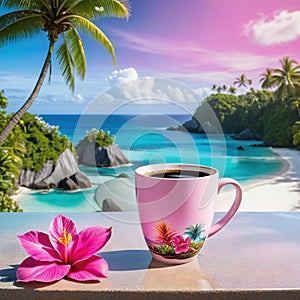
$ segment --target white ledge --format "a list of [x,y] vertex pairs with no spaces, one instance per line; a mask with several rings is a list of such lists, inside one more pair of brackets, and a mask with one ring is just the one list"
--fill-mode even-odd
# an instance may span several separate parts
[[[136,212],[116,212],[112,213],[63,213],[76,223],[78,230],[91,226],[101,225],[107,227],[113,226],[113,233],[109,242],[98,254],[107,260],[110,269],[108,278],[99,282],[80,283],[65,279],[51,284],[31,283],[25,284],[17,283],[15,274],[18,265],[28,256],[16,236],[31,230],[37,230],[47,232],[50,222],[58,214],[48,213],[0,213],[0,220],[0,299],[52,299],[87,299],[91,300],[96,299],[191,299],[284,299],[300,299],[300,241],[299,237],[300,219],[300,213],[239,213],[225,228],[212,238],[208,239],[200,255],[192,262],[184,265],[170,266],[163,265],[152,259],[144,241]],[[218,213],[217,218],[222,214]]]

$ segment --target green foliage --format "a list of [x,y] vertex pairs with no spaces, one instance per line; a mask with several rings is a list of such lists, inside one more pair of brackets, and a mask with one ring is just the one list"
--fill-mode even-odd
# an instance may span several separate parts
[[293,144],[296,146],[300,146],[300,121],[296,121],[292,128],[293,136]]
[[277,102],[269,104],[264,114],[264,142],[269,145],[277,147],[293,147],[292,138],[293,140],[292,131],[292,127],[297,119],[297,115],[295,110],[291,110],[290,106],[286,103],[282,103],[281,101],[277,101]]
[[[43,165],[49,160],[55,161],[66,148],[71,148],[72,151],[75,151],[73,145],[66,136],[60,136],[60,134],[57,126],[52,126],[48,124],[39,117],[26,112],[19,122],[10,133],[4,144],[0,149],[0,211],[21,211],[17,204],[10,197],[16,189],[16,182],[20,173],[20,168],[29,169],[39,172]],[[0,131],[5,125],[11,116],[7,115],[5,111],[1,110],[0,113]]]
[[81,142],[86,139],[87,139],[89,143],[95,143],[95,146],[100,147],[107,147],[113,144],[115,139],[115,136],[111,135],[109,130],[105,133],[102,129],[98,130],[94,128],[89,132],[88,131],[86,136]]
[[52,126],[44,122],[41,118],[31,114],[25,113],[21,120],[23,125],[13,132],[19,131],[23,134],[22,138],[22,142],[24,143],[26,151],[25,155],[23,157],[23,169],[30,169],[35,171],[39,171],[45,163],[49,160],[55,162],[61,153],[67,148],[71,148],[71,144],[66,136],[59,136],[58,126]]
[[1,109],[5,109],[6,108],[8,104],[8,99],[4,96],[4,92],[2,89],[0,92],[0,107]]
[[100,147],[107,146],[105,147],[112,145],[114,143],[115,137],[110,134],[110,131],[109,131],[106,133],[101,129],[98,133],[96,137],[96,146]]
[[169,254],[173,254],[175,253],[174,248],[174,246],[164,245],[160,245],[157,247],[157,251],[161,254],[164,255]]
[[[237,96],[225,94],[213,94],[204,100],[212,107],[220,122],[224,121],[224,119],[234,113],[234,112],[237,108],[239,100]],[[204,116],[207,114],[202,110],[204,105],[200,105],[194,114],[194,118],[201,121],[204,120]]]
[[[13,201],[10,197],[16,188],[15,184],[20,172],[18,168],[22,166],[22,161],[15,153],[15,149],[11,147],[0,147],[0,212],[10,212],[23,211],[19,207],[15,201]],[[22,149],[18,149],[18,151],[23,151]]]
[[[60,154],[68,148],[72,149],[73,145],[66,136],[60,136],[57,126],[52,126],[43,121],[41,118],[26,112],[20,121],[7,138],[3,146],[16,148],[15,152],[22,160],[22,168],[27,170],[29,169],[37,172],[41,170],[42,166],[49,160],[56,161]],[[9,117],[3,111],[0,115],[0,129],[3,128]],[[21,148],[26,150],[22,153],[19,149]]]
[[296,100],[300,93],[289,96],[285,101],[279,100],[274,92],[262,91],[257,91],[253,90],[244,95],[235,96],[226,94],[214,94],[205,99],[203,103],[199,106],[194,115],[197,120],[203,121],[208,113],[207,108],[205,109],[205,103],[209,105],[216,115],[220,122],[224,133],[237,133],[248,128],[256,135],[262,137],[266,144],[277,147],[293,147],[293,136],[292,127],[299,118],[298,113],[298,107]]

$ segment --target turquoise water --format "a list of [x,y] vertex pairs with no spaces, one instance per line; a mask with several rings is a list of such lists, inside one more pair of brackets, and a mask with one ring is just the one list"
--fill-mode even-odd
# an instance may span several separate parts
[[[100,209],[95,201],[94,196],[97,187],[106,180],[113,179],[121,173],[125,173],[133,177],[135,169],[141,165],[168,162],[191,163],[211,166],[218,169],[221,177],[231,177],[243,183],[258,178],[265,178],[279,171],[282,167],[282,160],[268,148],[259,148],[249,147],[254,141],[236,141],[231,139],[229,135],[219,135],[191,134],[183,132],[165,130],[165,128],[176,126],[189,119],[190,115],[177,115],[171,116],[149,115],[134,116],[122,115],[101,116],[55,115],[45,115],[44,120],[55,125],[59,124],[61,133],[69,136],[75,144],[85,135],[86,131],[96,127],[111,131],[116,137],[116,142],[131,161],[132,165],[106,169],[81,166],[80,169],[90,177],[95,187],[86,191],[79,191],[75,193],[66,193],[59,191],[52,191],[46,194],[42,194],[38,191],[32,191],[22,197],[20,204],[24,211],[96,211]],[[237,150],[237,146],[243,146],[246,150]]]

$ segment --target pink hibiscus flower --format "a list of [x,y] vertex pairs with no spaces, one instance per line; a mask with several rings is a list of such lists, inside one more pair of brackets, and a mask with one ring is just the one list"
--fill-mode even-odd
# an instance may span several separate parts
[[185,240],[181,235],[178,235],[173,238],[173,240],[174,250],[176,254],[181,254],[179,253],[187,252],[189,248],[189,246],[191,242],[191,238],[189,237],[188,236]]
[[77,234],[76,228],[74,222],[62,215],[58,215],[51,223],[49,229],[49,235],[38,231],[31,231],[21,236],[18,236],[24,248],[30,256],[22,262],[17,271],[17,281],[27,282],[31,281],[50,282],[59,280],[66,276],[72,279],[80,281],[94,280],[98,280],[102,278],[107,278],[108,270],[108,263],[102,258],[95,255],[106,243],[109,239],[111,235],[111,228],[105,228],[98,226],[86,228]]

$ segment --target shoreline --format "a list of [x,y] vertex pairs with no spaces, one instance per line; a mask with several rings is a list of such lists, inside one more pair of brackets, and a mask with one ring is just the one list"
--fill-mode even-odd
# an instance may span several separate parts
[[[282,169],[275,173],[268,175],[264,178],[255,179],[242,183],[244,193],[242,201],[238,211],[263,211],[268,212],[280,211],[284,212],[291,211],[300,211],[300,151],[287,148],[269,148],[274,152],[283,160],[283,165]],[[231,206],[234,195],[233,190],[225,190],[220,193],[216,202],[216,211],[227,212],[230,206]],[[31,193],[31,189],[23,187],[20,187],[11,198],[21,206],[22,200],[19,199],[24,195]],[[100,180],[97,175],[97,180],[92,177],[93,186],[111,179],[110,177],[106,176]]]
[[[259,179],[242,184],[244,192],[242,202],[238,211],[267,211],[271,212],[278,211],[300,211],[300,151],[287,148],[270,148],[270,150],[280,156],[284,163],[282,169],[274,174],[264,179]],[[234,195],[233,191],[225,191],[219,195],[216,205],[216,211],[228,211],[233,199]]]

